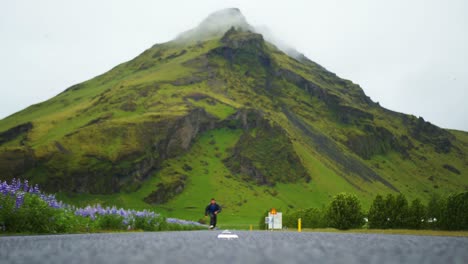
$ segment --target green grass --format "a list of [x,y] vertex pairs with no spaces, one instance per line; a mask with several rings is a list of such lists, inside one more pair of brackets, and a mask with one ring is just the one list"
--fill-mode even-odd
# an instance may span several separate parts
[[197,101],[191,99],[190,101],[194,106],[199,107],[205,109],[205,111],[216,117],[220,120],[223,120],[232,115],[236,113],[236,109],[230,106],[223,103],[217,102],[213,100],[207,99],[205,99]]

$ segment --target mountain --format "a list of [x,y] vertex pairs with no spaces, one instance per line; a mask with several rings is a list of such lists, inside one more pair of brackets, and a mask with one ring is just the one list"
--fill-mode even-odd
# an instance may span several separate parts
[[388,110],[371,100],[357,84],[340,78],[298,52],[284,52],[268,41],[249,24],[238,9],[226,9],[212,14],[197,27],[182,34],[172,41],[154,45],[132,60],[119,65],[104,74],[71,87],[47,101],[31,106],[0,121],[0,162],[1,180],[7,180],[16,177],[27,178],[70,203],[100,202],[138,208],[156,208],[167,215],[198,220],[208,199],[215,196],[224,207],[224,220],[231,223],[255,223],[265,209],[276,207],[285,210],[324,205],[335,193],[344,191],[358,194],[366,206],[377,193],[401,192],[412,198],[427,198],[434,193],[443,194],[468,190],[468,133],[440,128],[421,118]]

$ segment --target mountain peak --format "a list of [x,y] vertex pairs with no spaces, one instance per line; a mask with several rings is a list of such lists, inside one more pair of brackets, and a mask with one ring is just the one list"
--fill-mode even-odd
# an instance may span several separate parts
[[213,37],[221,36],[232,27],[237,29],[254,31],[253,27],[249,25],[246,19],[238,8],[229,8],[225,9],[219,10],[209,15],[195,28],[185,32],[179,35],[175,40],[183,41],[202,40]]
[[245,18],[241,12],[238,8],[228,8],[226,9],[219,10],[215,12],[214,12],[209,15],[201,22],[200,26],[207,25],[220,24],[221,26],[226,25],[229,27],[234,26],[243,26],[248,25],[248,24]]

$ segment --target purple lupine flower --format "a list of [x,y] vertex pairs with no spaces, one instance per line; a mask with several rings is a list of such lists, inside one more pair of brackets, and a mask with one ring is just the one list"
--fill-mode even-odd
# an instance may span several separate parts
[[24,202],[24,194],[20,192],[19,192],[17,193],[16,194],[16,208],[20,208]]
[[38,184],[36,184],[33,189],[33,193],[38,194],[40,194],[40,190]]
[[[119,215],[123,217],[123,224],[131,226],[135,224],[135,218],[144,218],[149,224],[154,223],[156,224],[160,221],[155,221],[160,215],[152,211],[147,210],[139,211],[132,209],[126,210],[122,208],[117,209],[115,206],[103,208],[99,203],[93,206],[89,205],[83,208],[78,208],[75,206],[64,204],[56,199],[55,195],[42,193],[38,185],[30,186],[28,181],[26,180],[22,184],[20,179],[13,179],[9,185],[6,181],[0,183],[0,194],[5,195],[10,195],[16,199],[16,205],[18,209],[24,202],[24,197],[25,193],[29,193],[31,195],[36,195],[48,204],[48,206],[55,208],[62,208],[66,210],[69,210],[78,216],[88,217],[94,221],[98,215],[107,215],[111,214],[115,215]],[[172,218],[165,220],[169,223],[174,223],[182,225],[202,225],[196,222],[183,220]]]
[[16,180],[14,177],[11,182],[11,186],[16,186]]
[[21,188],[21,181],[20,179],[16,180],[14,178],[15,182],[14,187],[15,193],[18,192]]
[[23,190],[24,192],[28,192],[29,187],[28,182],[28,180],[25,180],[23,186]]
[[9,186],[5,180],[3,183],[0,183],[0,192],[4,195],[6,196],[8,194],[8,190]]
[[124,217],[128,214],[127,213],[124,209],[120,208],[120,210],[118,212],[119,215]]

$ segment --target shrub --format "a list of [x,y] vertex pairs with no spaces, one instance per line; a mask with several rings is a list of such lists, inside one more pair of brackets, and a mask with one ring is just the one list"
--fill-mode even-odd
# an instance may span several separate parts
[[143,216],[139,217],[137,216],[134,221],[134,225],[135,229],[140,229],[146,231],[156,231],[161,230],[161,226],[159,225],[165,220],[161,217],[159,217]]
[[361,207],[360,202],[356,196],[351,194],[342,193],[335,196],[329,206],[327,211],[326,218],[329,225],[331,227],[344,230],[346,229],[363,227],[362,226],[364,223],[363,215]]
[[11,230],[15,230],[18,228],[14,226],[19,222],[17,218],[18,218],[18,214],[16,214],[15,209],[15,203],[13,197],[9,195],[0,195],[0,224],[2,231],[6,231],[8,232]]
[[114,230],[125,229],[125,227],[123,223],[124,218],[122,216],[113,214],[106,214],[102,215],[99,215],[96,220],[98,228],[104,230]]
[[283,215],[283,226],[294,228],[297,228],[298,219],[301,218],[303,228],[321,228],[326,227],[324,216],[324,211],[316,208],[310,208],[308,209],[295,211],[287,214]]
[[10,232],[20,232],[43,233],[51,233],[56,232],[54,223],[55,219],[59,213],[57,209],[49,207],[48,204],[37,196],[26,193],[14,199],[10,196],[2,196],[0,203],[1,208],[0,213],[0,221],[5,228],[5,231]]
[[266,230],[267,228],[267,224],[265,223],[265,219],[268,215],[269,212],[267,211],[265,211],[262,215],[259,222],[259,229],[262,230]]

